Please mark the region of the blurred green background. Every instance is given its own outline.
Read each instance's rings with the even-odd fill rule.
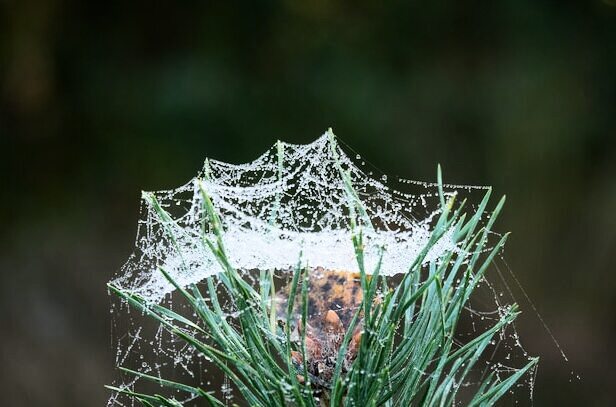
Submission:
[[[535,391],[535,405],[610,405],[615,401],[616,267],[616,2],[612,0],[568,1],[525,0],[424,2],[265,1],[230,4],[203,2],[78,2],[66,0],[0,1],[0,170],[1,178],[0,227],[0,398],[6,406],[102,406],[108,397],[103,385],[115,379],[108,296],[105,285],[132,251],[141,191],[178,187],[196,174],[206,156],[235,163],[252,160],[278,139],[308,143],[331,126],[342,139],[387,174],[432,181],[438,161],[444,166],[446,182],[494,185],[496,192],[509,197],[499,228],[514,231],[506,251],[510,264],[571,360],[565,363],[528,303],[520,299],[525,312],[517,326],[529,353],[542,356]]]

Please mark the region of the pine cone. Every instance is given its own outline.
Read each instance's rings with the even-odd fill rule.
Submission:
[[[338,353],[348,326],[362,301],[363,295],[358,273],[328,270],[319,267],[308,272],[308,310],[305,341],[306,345],[306,363],[311,382],[315,391],[322,391],[330,388]],[[304,328],[301,324],[302,297],[299,288],[294,303],[294,315],[290,318],[291,323],[292,339],[298,343]],[[347,371],[356,357],[361,338],[362,325],[360,320],[356,327],[351,341],[347,349],[343,367],[343,371]],[[276,300],[277,312],[279,323],[284,324],[287,318],[286,313],[290,286],[286,286],[277,293]],[[303,366],[301,351],[292,351],[292,358],[297,367]],[[298,378],[303,381],[301,374]]]

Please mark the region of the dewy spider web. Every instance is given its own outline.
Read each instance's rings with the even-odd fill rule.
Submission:
[[[421,195],[411,195],[390,189],[382,183],[369,177],[342,152],[329,132],[309,145],[279,143],[252,163],[234,165],[208,159],[201,174],[182,187],[174,190],[143,194],[142,211],[135,252],[124,266],[114,284],[157,302],[174,288],[156,268],[162,267],[181,285],[195,283],[219,271],[219,266],[211,252],[203,243],[204,215],[199,183],[208,191],[224,223],[226,250],[236,269],[286,269],[296,265],[300,250],[307,265],[326,265],[330,268],[354,271],[357,267],[352,245],[350,245],[348,199],[339,166],[349,173],[353,186],[364,206],[371,228],[365,231],[366,257],[369,270],[377,263],[379,247],[384,247],[387,253],[383,258],[382,269],[386,276],[404,273],[430,238],[430,222],[437,211],[425,213],[429,201],[437,198],[435,187]],[[446,235],[425,260],[430,261],[438,258],[451,246]],[[171,220],[162,219],[158,206],[176,217]]]
[[[325,267],[332,270],[357,271],[357,262],[351,241],[349,199],[359,200],[363,209],[358,215],[363,225],[365,268],[371,271],[381,260],[381,275],[390,276],[406,273],[430,238],[434,221],[442,209],[436,184],[400,180],[403,188],[405,184],[415,187],[419,192],[410,193],[391,188],[382,180],[373,179],[341,149],[330,130],[311,144],[299,145],[279,142],[253,162],[237,165],[207,159],[203,170],[187,184],[174,190],[143,193],[135,250],[112,283],[116,287],[142,297],[152,304],[163,303],[171,304],[174,287],[159,270],[164,269],[181,287],[196,284],[222,270],[204,240],[213,237],[204,208],[202,189],[207,191],[223,223],[225,249],[233,267],[248,274],[252,270],[289,270],[296,266],[301,253],[302,262],[308,267]],[[117,365],[138,364],[142,371],[160,376],[163,369],[180,370],[191,377],[196,369],[200,375],[208,375],[202,366],[195,369],[194,350],[167,334],[159,327],[152,327],[146,337],[147,324],[131,319],[125,327],[116,321]],[[470,310],[468,336],[472,336],[483,319],[497,320],[503,308],[494,294],[489,295],[497,309]],[[438,262],[446,252],[460,252],[446,232],[425,256],[424,263]],[[470,192],[473,187],[445,185],[445,198]],[[521,348],[515,332],[508,335],[502,332],[499,343],[509,338],[508,351]],[[108,404],[125,405],[120,396],[114,394]],[[493,370],[512,371],[503,365],[490,364]],[[192,378],[206,385],[207,377]],[[121,384],[132,388],[136,379]],[[355,196],[349,198],[349,188],[348,181]],[[231,303],[227,310],[231,315],[234,310]]]

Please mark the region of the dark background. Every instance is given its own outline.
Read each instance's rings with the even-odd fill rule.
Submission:
[[[132,251],[141,190],[165,189],[183,184],[196,174],[206,156],[235,163],[254,159],[277,139],[308,143],[332,126],[338,136],[384,172],[414,179],[433,180],[438,161],[444,166],[446,182],[494,185],[496,193],[509,195],[499,228],[514,231],[507,248],[508,261],[571,361],[565,363],[528,303],[521,301],[524,312],[517,326],[528,351],[542,357],[535,390],[535,405],[609,405],[614,402],[616,320],[615,316],[616,190],[616,6],[615,0],[565,1],[512,0],[498,1],[402,2],[272,1],[227,5],[198,2],[81,2],[51,0],[43,1],[0,1],[0,272],[0,401],[7,406],[101,406],[108,397],[103,385],[115,379],[108,296],[105,285]]]

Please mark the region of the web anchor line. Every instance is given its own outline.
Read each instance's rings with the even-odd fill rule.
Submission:
[[[569,359],[558,341],[550,328],[542,316],[539,312],[535,304],[531,299],[527,292],[507,262],[501,254],[500,258],[504,263],[509,274],[511,276],[522,293],[525,299],[531,307],[543,327],[550,337],[552,341],[564,360],[569,363]],[[499,274],[503,279],[501,270],[495,262],[493,262]],[[508,285],[507,290],[514,300],[515,302],[515,297],[512,292]]]
[[[381,169],[372,162],[366,159],[362,156],[346,142],[338,136],[336,136],[338,142],[344,145],[346,149],[347,149],[356,155],[356,157],[361,157],[362,161],[369,165],[381,175],[386,175],[386,172]],[[445,183],[441,185],[448,189],[483,190],[489,190],[491,186],[479,185],[455,184]],[[397,174],[392,175],[401,183],[411,184],[426,187],[438,187],[439,183],[425,181],[413,180],[402,177]]]

